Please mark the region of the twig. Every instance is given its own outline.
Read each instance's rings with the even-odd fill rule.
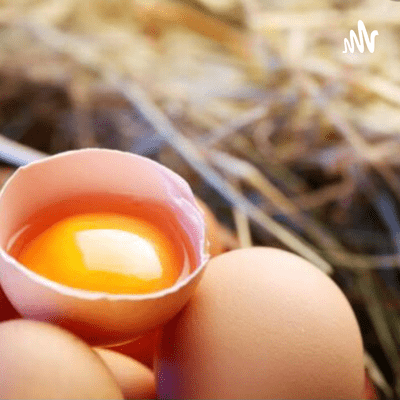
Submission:
[[[271,183],[255,166],[246,161],[230,155],[224,152],[211,150],[208,150],[206,155],[214,165],[236,177],[244,180],[256,188],[273,203],[276,208],[286,214],[297,214],[299,211],[276,186]]]
[[[335,251],[332,252],[333,256],[333,263],[341,267],[352,270],[366,270],[378,268],[389,268],[400,267],[399,259],[397,254],[382,255],[366,254],[354,254],[346,252]]]
[[[380,76],[364,73],[359,76],[356,81],[357,84],[364,87],[369,91],[378,95],[385,99],[398,105],[400,105],[400,86]]]
[[[373,93],[390,102],[400,105],[400,85],[397,84],[381,76],[363,71],[357,71],[357,73],[349,74],[348,70],[344,70],[342,66],[329,60],[315,57],[305,57],[301,63],[301,68],[305,71],[322,76],[326,78],[343,81],[351,85],[356,85],[363,88],[370,93]]]
[[[219,142],[224,139],[229,135],[234,133],[238,130],[242,129],[247,126],[261,119],[267,115],[268,111],[268,107],[264,106],[258,106],[245,112],[233,120],[230,121],[226,124],[210,132],[206,139],[199,139],[199,145],[206,147],[210,147],[215,146]]]
[[[42,152],[33,149],[27,146],[20,144],[1,135],[0,136],[0,157],[1,161],[8,163],[15,166],[23,166],[31,162],[40,160],[47,155]]]
[[[322,206],[331,201],[337,200],[341,198],[347,197],[355,191],[355,185],[353,180],[349,177],[344,177],[343,181],[337,184],[333,184],[311,192],[309,193],[302,194],[291,200],[301,209],[304,210],[317,208]]]
[[[246,215],[239,210],[238,208],[234,207],[233,210],[233,214],[237,232],[240,245],[241,248],[246,248],[252,246],[252,242],[250,226],[249,221]]]
[[[393,398],[393,391],[385,378],[383,373],[380,370],[373,358],[365,350],[364,355],[364,364],[368,372],[369,376],[375,385],[381,389],[387,398]]]
[[[393,171],[390,166],[383,163],[375,163],[374,167],[386,182],[396,197],[398,202],[400,203],[400,180],[398,176]]]
[[[342,169],[341,166],[344,165],[349,165],[354,158],[355,154],[355,150],[347,144],[341,144],[337,145],[334,145],[328,148],[319,150],[319,151],[307,155],[307,157],[302,158],[301,161],[305,165],[315,166],[316,165],[326,171],[336,172]]]
[[[240,57],[247,58],[249,55],[246,44],[247,39],[245,34],[235,29],[227,24],[212,17],[208,16],[189,6],[182,4],[175,4],[172,2],[161,2],[157,3],[141,4],[135,3],[135,13],[141,24],[155,26],[160,29],[178,24],[216,41],[227,47],[231,51]]]
[[[366,308],[374,327],[380,343],[385,354],[393,367],[395,372],[399,371],[400,365],[400,360],[398,353],[397,346],[389,328],[389,325],[385,317],[385,310],[380,300],[378,291],[376,290],[372,276],[368,272],[359,276],[357,284],[358,288],[364,299]]]

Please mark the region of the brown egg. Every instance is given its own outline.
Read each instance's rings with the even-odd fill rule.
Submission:
[[[97,348],[95,349],[109,368],[115,377],[123,394],[125,399],[156,399],[155,378],[154,374],[150,369],[134,359],[114,351],[106,349]]]
[[[20,319],[0,323],[0,398],[41,399],[123,399],[123,396],[114,377],[99,356],[81,340],[70,333],[50,324]]]
[[[316,398],[332,399],[347,398],[360,398],[363,392],[364,378],[362,338],[355,316],[346,298],[333,281],[307,261],[293,254],[281,250],[268,248],[252,248],[232,251],[216,257],[211,260],[196,294],[182,312],[164,327],[157,353],[157,389],[159,398],[190,399],[215,399]]]

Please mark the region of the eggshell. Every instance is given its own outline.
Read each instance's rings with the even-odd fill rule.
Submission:
[[[187,302],[201,278],[208,256],[204,251],[205,237],[205,227],[203,215],[197,206],[189,185],[179,176],[154,161],[133,154],[103,149],[86,149],[63,153],[30,164],[17,170],[4,187],[0,194],[0,282],[7,296],[15,308],[25,317],[59,324],[79,335],[92,344],[99,345],[123,342],[161,325],[173,317]],[[178,281],[171,287],[161,291],[144,295],[118,295],[74,289],[51,281],[27,269],[5,252],[7,243],[28,217],[49,204],[74,195],[100,193],[105,192],[129,195],[136,199],[146,199],[163,202],[174,212],[189,238],[194,250],[197,264],[187,277]]]
[[[162,399],[215,399],[318,398],[322,399],[360,398],[363,392],[364,376],[362,339],[355,316],[346,298],[332,280],[308,262],[297,256],[281,250],[266,248],[252,248],[233,251],[213,258],[195,295],[181,313],[164,327],[160,343],[158,347],[156,364],[158,397]]]
[[[154,374],[150,369],[139,362],[129,357],[114,351],[106,349],[95,348],[96,351],[101,357],[113,374],[116,379],[125,399],[156,399],[155,378]]]
[[[206,229],[206,237],[209,243],[209,252],[211,256],[215,256],[220,254],[224,252],[224,244],[221,238],[218,234],[219,228],[220,230],[219,224],[216,218],[210,208],[200,199],[196,197],[196,201],[200,208],[204,213],[205,217]]]
[[[0,323],[0,398],[29,399],[121,399],[124,398],[114,377],[99,356],[81,340],[72,334],[52,325],[40,322],[29,321],[21,319]]]

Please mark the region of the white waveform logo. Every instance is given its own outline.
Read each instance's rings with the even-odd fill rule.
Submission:
[[[344,40],[344,45],[345,49],[342,53],[347,53],[348,48],[352,54],[354,53],[355,43],[358,49],[362,54],[364,51],[364,39],[368,49],[373,54],[375,50],[375,37],[379,35],[378,31],[374,30],[371,34],[370,39],[363,21],[359,20],[358,23],[358,38],[354,30],[350,30],[350,42],[346,37]]]

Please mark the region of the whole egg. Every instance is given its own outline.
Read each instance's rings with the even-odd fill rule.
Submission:
[[[184,309],[164,327],[158,346],[156,363],[158,396],[162,399],[264,399],[268,398],[281,399],[318,399],[360,398],[363,392],[364,376],[362,339],[357,321],[349,303],[341,291],[331,279],[307,261],[293,254],[281,250],[269,248],[249,248],[229,252],[212,259],[195,295]]]

